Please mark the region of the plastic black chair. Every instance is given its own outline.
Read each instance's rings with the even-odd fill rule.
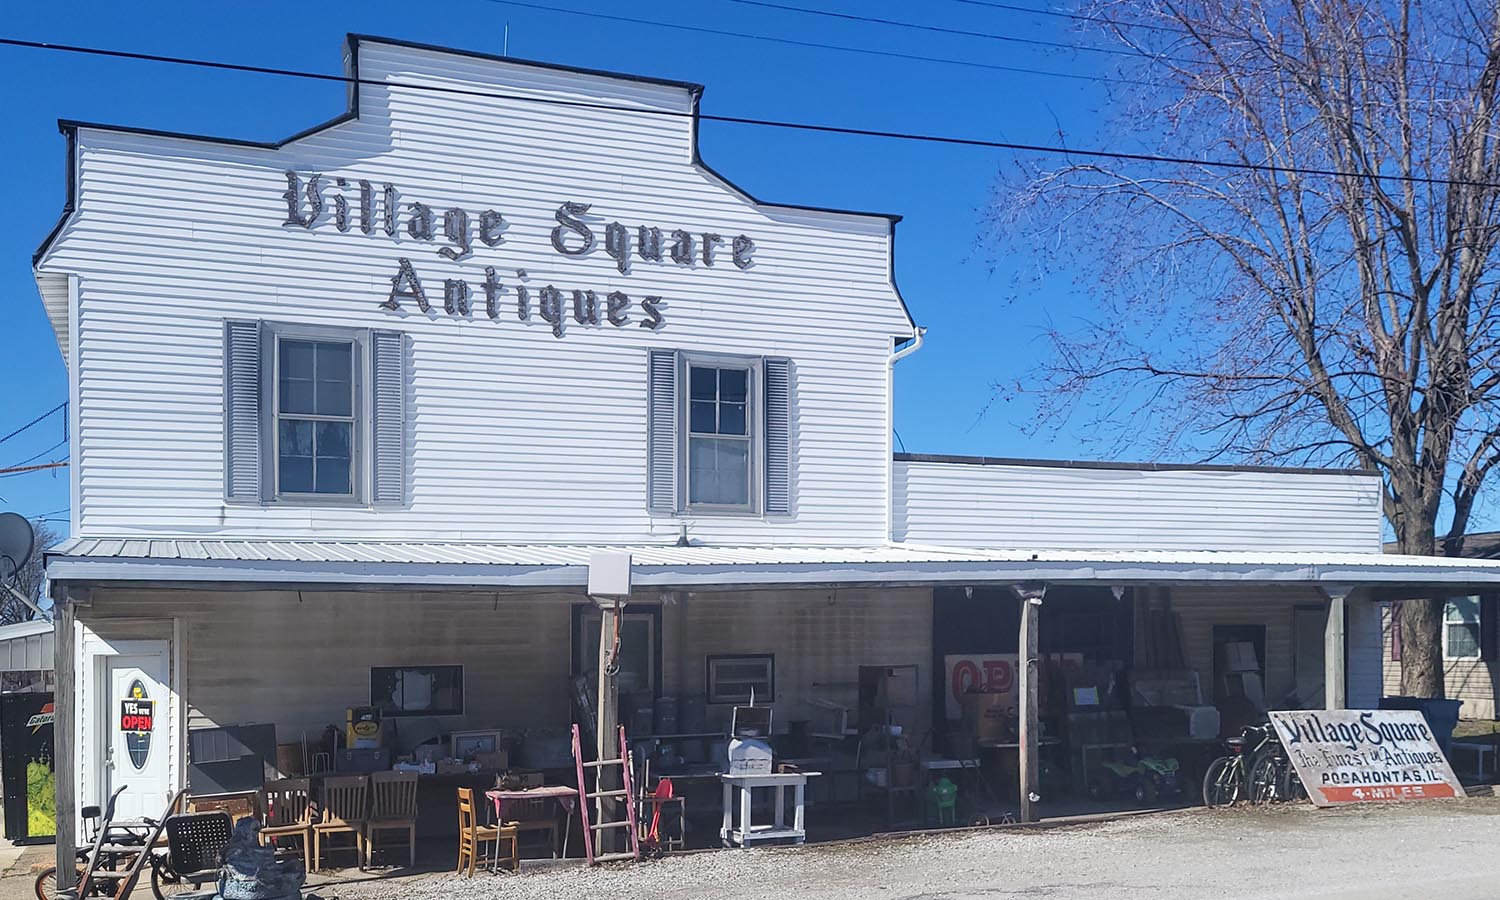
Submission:
[[[197,813],[183,813],[170,816],[164,822],[168,848],[165,864],[153,869],[154,887],[165,888],[157,891],[157,895],[174,893],[191,884],[194,890],[209,882],[217,882],[223,853],[232,833],[232,819],[228,813],[220,811]]]

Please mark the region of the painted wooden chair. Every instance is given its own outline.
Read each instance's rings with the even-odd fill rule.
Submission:
[[[416,773],[384,771],[372,773],[370,777],[371,809],[365,832],[366,865],[370,864],[381,832],[393,832],[404,833],[409,852],[409,866],[415,867],[415,847],[418,777]]]
[[[497,868],[502,865],[511,871],[517,871],[519,867],[517,832],[514,826],[480,825],[477,816],[473,788],[457,788],[459,839],[456,873],[473,876],[481,860],[490,860]],[[494,857],[486,856],[483,851],[485,844],[493,844]],[[502,845],[508,845],[509,851],[506,856],[501,856]]]
[[[313,842],[312,870],[321,869],[325,840],[336,835],[347,834],[352,835],[357,864],[362,870],[365,862],[365,845],[364,832],[368,808],[369,778],[361,776],[332,776],[324,779],[322,788],[321,817],[312,824]],[[352,849],[348,847],[329,847],[328,849]]]
[[[312,801],[309,778],[293,778],[269,781],[265,787],[267,819],[259,834],[262,841],[277,847],[279,839],[301,840],[297,848],[304,861],[311,862],[313,824],[317,816],[316,806]]]

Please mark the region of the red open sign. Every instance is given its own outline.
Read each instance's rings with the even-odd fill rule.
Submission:
[[[137,699],[126,699],[121,701],[120,728],[122,732],[145,733],[152,731],[154,726],[154,701]]]

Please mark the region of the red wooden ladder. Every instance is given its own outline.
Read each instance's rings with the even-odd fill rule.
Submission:
[[[619,860],[639,858],[639,839],[635,799],[633,795],[628,753],[624,727],[618,727],[619,758],[585,761],[579,726],[575,723],[572,727],[572,749],[575,762],[584,845],[587,859],[590,864]],[[595,833],[620,828],[628,829],[628,851],[602,854],[595,854]],[[602,800],[600,811],[623,805],[626,811],[625,819],[596,822],[592,821],[590,807],[594,800]],[[599,789],[605,774],[616,770],[620,772],[619,789]],[[594,777],[591,791],[585,774],[591,771]]]

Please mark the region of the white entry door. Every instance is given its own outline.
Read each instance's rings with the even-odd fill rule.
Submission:
[[[144,641],[129,643],[129,652],[102,657],[106,695],[101,724],[103,769],[101,806],[116,789],[127,788],[116,803],[117,818],[160,817],[170,794],[169,762],[172,749],[167,723],[170,712],[167,642]]]

